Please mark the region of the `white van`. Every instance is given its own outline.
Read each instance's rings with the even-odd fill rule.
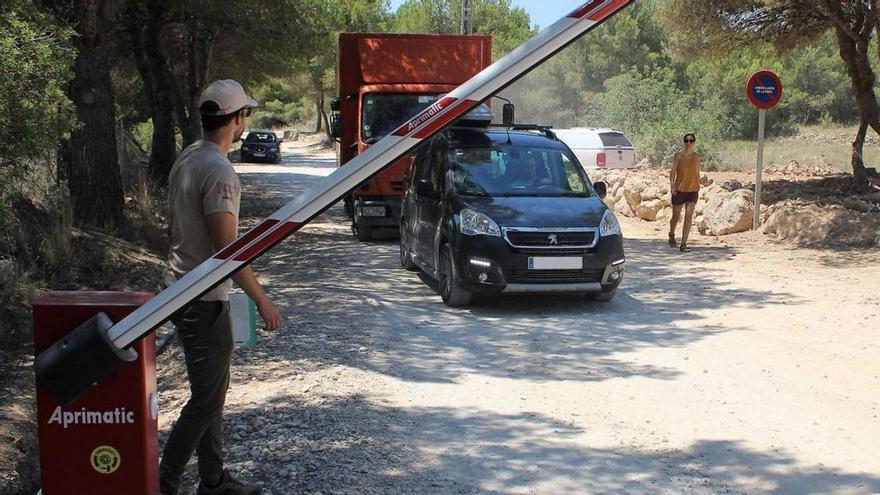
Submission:
[[[630,168],[635,166],[635,151],[632,142],[621,132],[610,129],[590,128],[554,129],[556,136],[572,150],[585,169],[613,169]]]

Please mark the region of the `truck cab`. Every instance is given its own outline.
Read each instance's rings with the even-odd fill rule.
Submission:
[[[441,95],[450,92],[491,64],[491,38],[480,36],[344,33],[339,36],[338,63],[338,98],[332,102],[331,135],[337,139],[337,165],[342,166],[438,100]],[[360,241],[373,239],[374,230],[382,228],[398,229],[404,177],[413,157],[405,157],[388,167],[345,200],[346,211],[352,220],[352,231]]]

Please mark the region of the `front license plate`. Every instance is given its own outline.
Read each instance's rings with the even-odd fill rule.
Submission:
[[[579,257],[529,257],[529,270],[579,270],[583,269],[583,258]]]
[[[267,155],[264,153],[254,153],[254,157],[264,157]]]

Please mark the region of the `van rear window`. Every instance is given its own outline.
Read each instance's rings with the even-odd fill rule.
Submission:
[[[600,133],[600,138],[603,143],[604,147],[633,147],[632,143],[621,133]]]

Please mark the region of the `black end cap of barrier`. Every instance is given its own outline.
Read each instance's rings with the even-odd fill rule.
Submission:
[[[79,398],[99,382],[111,376],[124,365],[137,360],[138,354],[134,349],[118,349],[109,338],[108,331],[113,324],[108,315],[102,312],[97,314],[41,353],[35,360],[34,368],[39,383],[47,388],[57,401],[62,405],[67,405]]]

